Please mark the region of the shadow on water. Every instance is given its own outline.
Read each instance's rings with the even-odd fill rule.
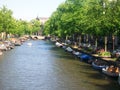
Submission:
[[[51,49],[50,47],[50,51],[53,53],[54,57],[59,58],[63,58],[67,60],[72,60],[76,58],[71,54],[73,53],[69,53],[64,50],[61,48],[59,48],[55,46],[54,45]]]
[[[120,90],[120,86],[118,85],[117,78],[115,78],[109,77],[105,75],[100,71],[96,71],[98,70],[93,69],[91,65],[83,64],[79,65],[79,64],[76,65],[80,68],[84,68],[84,70],[80,69],[79,72],[83,74],[87,79],[88,77],[88,81],[84,81],[84,83],[96,86],[100,88],[102,90]],[[82,63],[84,63],[83,61]],[[107,81],[109,82],[106,82]]]
[[[86,78],[88,80],[83,81],[84,83],[89,84],[92,86],[93,85],[97,87],[99,87],[100,90],[120,90],[120,86],[118,84],[117,79],[112,78],[105,75],[100,71],[98,71],[92,68],[92,65],[88,64],[84,62],[82,62],[80,61],[80,63],[76,63],[77,68],[81,68],[79,69],[79,73],[81,74],[81,77],[83,74],[84,78],[82,79]],[[67,60],[73,60],[74,59],[79,61],[79,60],[80,59],[75,59],[75,58],[71,53],[65,52],[66,51],[59,49],[61,48],[54,47],[50,49],[54,51],[58,50],[61,52],[56,54],[55,53],[55,57],[60,58],[65,58]],[[60,53],[63,52],[64,52],[64,55]]]
[[[100,71],[98,71],[92,68],[92,65],[88,64],[84,62],[82,62],[80,61],[79,63],[75,63],[77,68],[81,68],[78,70],[81,76],[84,76],[81,78],[86,79],[82,81],[85,82],[83,83],[90,84],[92,88],[92,85],[97,87],[99,87],[99,90],[120,90],[120,86],[118,84],[117,79],[112,78],[105,75]],[[54,56],[58,58],[63,58],[67,60],[77,60],[79,61],[79,59],[77,59],[70,53],[64,51],[63,49],[55,47],[52,47],[51,49],[54,53],[54,51],[58,51],[61,53],[55,53]],[[60,54],[63,53],[65,54]],[[91,90],[93,89],[88,89]]]

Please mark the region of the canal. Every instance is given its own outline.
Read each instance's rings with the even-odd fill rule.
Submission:
[[[6,52],[1,56],[0,57],[0,90],[120,90],[120,86],[118,85],[117,80],[115,80],[104,75],[100,72],[97,71],[93,69],[91,65],[81,62],[76,58],[74,57],[69,53],[64,51],[63,49],[55,47],[55,45],[49,41],[36,40],[34,41],[28,41],[23,44],[23,45],[15,47],[14,49]],[[30,42],[32,43],[32,46],[28,46],[27,43]]]

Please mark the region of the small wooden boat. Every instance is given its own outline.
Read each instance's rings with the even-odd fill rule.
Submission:
[[[106,68],[108,66],[107,62],[102,61],[98,60],[96,60],[92,62],[92,67],[97,70],[102,70],[102,68]]]
[[[107,75],[111,77],[117,77],[118,78],[120,72],[118,67],[108,66],[110,67],[102,68],[102,72]]]

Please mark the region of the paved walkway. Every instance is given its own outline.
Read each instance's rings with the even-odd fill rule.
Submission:
[[[105,57],[100,57],[101,59],[109,61],[115,61],[116,59],[117,58]],[[78,46],[72,46],[73,49],[74,47],[74,49],[82,51],[88,53],[87,51],[83,51],[80,47],[79,49]],[[95,57],[99,57],[98,54],[90,54]]]

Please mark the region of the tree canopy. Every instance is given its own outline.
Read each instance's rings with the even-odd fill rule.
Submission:
[[[73,34],[78,35],[76,34],[82,35],[86,35],[86,34],[99,37],[111,36],[115,35],[119,36],[120,30],[120,17],[119,19],[120,13],[120,0],[66,0],[64,3],[60,4],[55,12],[51,15],[50,19],[46,22],[45,27],[44,33],[47,34],[55,35],[62,38],[68,36],[72,36]]]
[[[72,35],[74,33],[83,33],[95,35],[100,35],[105,36],[109,34],[110,33],[116,33],[117,30],[119,33],[120,22],[119,24],[120,6],[120,0],[115,0],[111,1],[107,0],[66,0],[66,1],[58,6],[57,10],[53,13],[48,22],[46,22],[45,28],[45,32],[50,30],[50,34],[54,34],[53,33],[59,36],[66,35]]]
[[[8,9],[8,8],[4,6],[0,8],[0,33],[4,32],[5,34],[6,32],[6,37],[7,39],[7,34],[11,34],[19,36],[26,34],[31,35],[29,34],[33,34],[39,31],[40,29],[40,21],[36,19],[31,20],[30,22],[24,20],[18,19],[20,20],[15,19],[12,14],[13,14],[12,10]]]

